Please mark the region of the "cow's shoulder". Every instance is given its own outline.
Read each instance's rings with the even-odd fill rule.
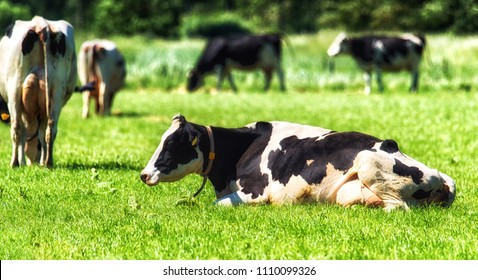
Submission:
[[[369,36],[354,37],[349,39],[350,51],[354,58],[358,59],[364,62],[371,62],[374,57],[373,48],[374,50],[374,45],[378,40],[382,40],[386,37],[382,36],[369,35]]]

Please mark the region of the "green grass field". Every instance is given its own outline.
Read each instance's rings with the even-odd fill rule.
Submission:
[[[338,58],[334,74],[327,72],[327,61],[324,52],[336,33],[326,32],[317,35],[290,36],[291,47],[284,50],[288,92],[280,93],[275,78],[270,92],[262,93],[263,80],[260,74],[235,74],[239,94],[230,93],[226,84],[224,92],[214,94],[215,77],[208,78],[206,87],[193,94],[184,93],[185,76],[203,46],[203,41],[162,41],[141,37],[113,38],[124,52],[128,63],[128,85],[116,98],[112,117],[81,120],[81,95],[75,95],[63,109],[54,153],[56,167],[51,170],[36,166],[13,169],[9,167],[11,146],[8,126],[0,127],[0,259],[453,259],[478,259],[478,191],[475,185],[478,180],[476,164],[478,145],[478,101],[475,71],[478,65],[478,38],[442,34],[429,37],[429,53],[422,66],[421,89],[418,94],[408,94],[409,74],[384,74],[386,93],[378,94],[374,82],[372,96],[363,96],[362,74],[348,57]],[[169,127],[172,117],[180,111],[190,121],[207,125],[236,127],[260,120],[281,120],[319,126],[341,131],[353,130],[396,140],[405,153],[451,176],[457,183],[457,197],[452,207],[446,209],[434,207],[387,213],[381,210],[361,207],[344,208],[332,205],[262,206],[217,207],[212,205],[215,197],[210,183],[192,205],[176,205],[181,197],[190,195],[200,187],[201,177],[192,175],[176,183],[166,183],[150,188],[140,181],[139,174],[158,145],[162,133]]]

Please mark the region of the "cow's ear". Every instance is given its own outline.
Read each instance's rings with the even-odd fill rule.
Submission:
[[[196,147],[198,142],[198,136],[195,136],[191,142],[191,145],[194,147]]]
[[[198,145],[199,139],[199,134],[195,131],[191,131],[193,132],[190,132],[189,136],[189,140],[191,144],[192,147],[196,147]]]

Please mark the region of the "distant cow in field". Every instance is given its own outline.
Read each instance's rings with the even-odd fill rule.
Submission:
[[[89,114],[89,107],[90,101],[93,97],[96,106],[95,110],[98,115],[110,115],[114,97],[118,90],[124,85],[126,74],[126,67],[124,58],[117,48],[114,42],[107,40],[93,40],[84,42],[80,48],[78,56],[78,70],[79,78],[82,84],[91,84],[94,89],[84,91],[83,96],[83,108],[82,117],[87,118]]]
[[[218,78],[217,90],[221,90],[222,82],[226,76],[233,91],[237,91],[231,73],[232,69],[236,69],[246,71],[260,69],[264,72],[265,78],[265,90],[269,90],[273,72],[277,71],[281,90],[285,91],[284,75],[281,63],[281,37],[278,35],[243,35],[235,37],[220,37],[212,39],[208,42],[193,70],[190,72],[187,83],[187,87],[188,91],[194,91],[203,85],[204,81],[204,76],[212,73],[216,73]]]
[[[36,15],[31,21],[17,21],[8,27],[0,43],[0,93],[2,97],[8,104],[11,126],[12,153],[11,166],[26,165],[25,153],[29,164],[37,161],[41,164],[49,167],[53,166],[53,146],[57,133],[57,129],[60,113],[63,107],[72,95],[77,78],[75,42],[73,27],[67,22],[62,20],[58,21],[50,21]]]
[[[426,43],[424,36],[418,36],[407,34],[399,37],[373,36],[355,37],[357,38],[347,37],[344,33],[340,33],[335,39],[329,48],[327,52],[330,57],[334,57],[342,53],[350,54],[354,59],[362,70],[365,71],[364,78],[366,83],[365,90],[366,95],[371,93],[371,80],[372,72],[375,71],[377,82],[380,92],[383,92],[382,72],[395,72],[405,70],[410,72],[412,76],[410,91],[415,92],[418,90],[419,71],[419,66]]]
[[[162,182],[176,181],[191,173],[197,173],[209,179],[214,187],[218,204],[230,205],[248,203],[269,203],[273,204],[296,203],[334,203],[344,206],[359,204],[374,207],[381,207],[388,211],[397,208],[409,209],[410,206],[436,204],[447,206],[451,205],[455,196],[455,183],[449,176],[432,169],[402,153],[394,140],[381,140],[375,137],[357,132],[337,132],[322,128],[284,122],[256,122],[241,128],[231,129],[199,125],[186,121],[184,116],[179,115],[173,118],[172,126],[162,135],[160,144],[141,173],[141,180],[148,185],[152,186]]]

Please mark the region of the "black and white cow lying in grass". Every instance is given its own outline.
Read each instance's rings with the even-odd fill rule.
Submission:
[[[196,173],[208,177],[215,189],[218,204],[231,205],[246,203],[269,203],[273,204],[294,203],[335,203],[345,206],[359,204],[391,210],[397,208],[409,209],[409,206],[436,204],[447,206],[451,205],[455,196],[455,183],[450,177],[415,160],[401,153],[396,142],[392,140],[383,140],[357,132],[337,132],[317,127],[284,122],[256,122],[241,128],[232,129],[199,125],[186,121],[184,116],[178,115],[173,118],[171,127],[163,134],[160,144],[146,166],[141,173],[141,180],[148,185],[152,186],[162,182],[176,181],[191,173]]]

